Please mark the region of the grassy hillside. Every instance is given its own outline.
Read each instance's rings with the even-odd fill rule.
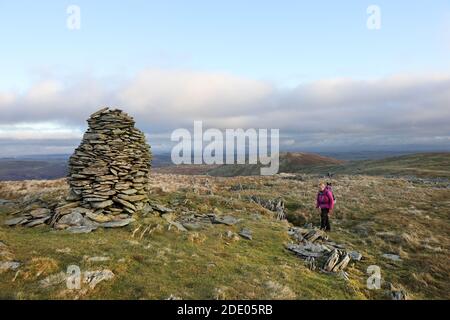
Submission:
[[[326,175],[327,173],[355,175],[356,174],[389,176],[387,175],[400,176],[413,176],[425,178],[450,178],[450,153],[421,153],[416,154],[373,160],[350,161],[346,162],[330,158],[323,157],[311,154],[294,154],[290,156],[285,154],[280,157],[280,173],[301,173]],[[224,165],[215,169],[208,171],[208,175],[221,176],[258,175],[260,165]]]
[[[301,153],[289,153],[280,154],[279,172],[291,173],[302,172],[304,169],[314,167],[321,166],[340,165],[345,163],[345,161],[335,159],[318,155],[319,154]],[[208,171],[207,174],[213,176],[243,176],[260,175],[261,164],[257,164],[253,165],[223,165]]]
[[[332,219],[331,239],[361,253],[364,260],[350,263],[347,269],[349,279],[308,269],[303,261],[284,248],[285,244],[293,240],[286,234],[291,223],[302,226],[306,223],[318,224],[318,216],[314,208],[317,180],[314,176],[304,176],[301,181],[276,177],[250,177],[228,178],[153,174],[150,183],[152,200],[174,210],[170,215],[181,217],[194,213],[204,214],[208,213],[225,214],[241,219],[238,224],[231,226],[217,224],[198,230],[183,232],[172,226],[163,218],[156,214],[136,215],[136,222],[124,228],[76,235],[53,230],[46,226],[32,228],[8,227],[2,224],[10,212],[20,209],[20,202],[57,204],[68,192],[64,181],[32,181],[0,183],[0,198],[18,201],[0,206],[0,249],[3,259],[18,261],[22,264],[17,270],[0,272],[0,298],[25,299],[96,299],[100,298],[121,299],[165,299],[171,296],[194,299],[389,299],[388,290],[389,284],[405,290],[411,299],[450,299],[450,263],[449,259],[450,239],[450,193],[448,189],[439,189],[401,179],[363,176],[340,176],[333,180],[338,205]],[[113,279],[99,283],[94,289],[68,290],[63,283],[43,288],[40,282],[48,277],[66,271],[69,265],[78,265],[82,271],[109,269],[115,274]],[[252,194],[266,199],[285,198],[289,222],[276,220],[271,212],[246,199]],[[383,284],[380,290],[369,290],[366,286],[368,265],[377,265],[381,268]],[[235,234],[243,227],[253,230],[253,240],[226,236],[229,231]],[[399,255],[401,261],[393,261],[384,257],[386,253]],[[142,233],[149,226],[154,232]],[[96,262],[95,257],[107,258]]]
[[[339,174],[355,174],[376,175],[413,176],[427,178],[450,178],[450,153],[421,153],[375,160],[351,161],[341,165],[321,165],[304,168],[301,172],[308,173],[315,173],[324,174],[328,172]]]
[[[221,166],[219,165],[209,165],[203,164],[199,165],[189,164],[183,164],[179,165],[171,165],[160,167],[153,168],[153,171],[157,173],[168,174],[193,175],[207,175],[211,171]]]

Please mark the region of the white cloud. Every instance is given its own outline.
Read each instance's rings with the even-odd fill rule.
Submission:
[[[15,100],[15,96],[13,93],[9,92],[1,93],[0,91],[0,106],[5,105],[13,105]]]
[[[228,74],[189,71],[148,69],[140,73],[128,84],[118,92],[119,104],[132,106],[137,116],[142,117],[148,121],[165,121],[168,125],[179,122],[178,119],[182,119],[192,121],[196,119],[213,119],[227,117],[232,117],[254,111],[258,108],[258,102],[262,101],[274,91],[272,86],[263,82],[239,77]]]
[[[85,121],[92,112],[105,105],[122,108],[135,117],[139,127],[148,133],[150,143],[154,140],[161,144],[166,134],[168,140],[171,130],[180,127],[191,129],[194,120],[203,120],[205,127],[232,128],[279,128],[289,146],[305,146],[347,144],[389,144],[428,143],[442,141],[433,137],[447,137],[450,131],[450,75],[397,75],[379,79],[360,80],[347,78],[329,79],[303,84],[291,89],[280,89],[270,83],[225,73],[184,70],[146,69],[129,80],[111,83],[106,79],[83,77],[69,81],[65,79],[49,79],[38,82],[22,94],[11,92],[0,92],[0,139],[78,139],[86,126]],[[23,123],[43,124],[43,127],[21,127]]]
[[[26,123],[4,124],[0,124],[0,139],[32,140],[38,140],[53,139],[57,140],[76,139],[81,139],[83,134],[80,128],[73,128],[61,125],[61,124],[49,122],[37,122],[35,123]]]

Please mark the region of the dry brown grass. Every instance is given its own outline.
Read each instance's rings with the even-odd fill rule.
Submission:
[[[46,257],[34,257],[26,263],[24,268],[21,269],[19,275],[21,279],[28,280],[34,280],[42,276],[47,276],[59,270],[59,266],[58,262],[54,259]]]
[[[68,189],[66,179],[60,179],[56,180],[36,180],[14,181],[0,181],[0,198],[7,199],[16,199],[28,195],[32,195],[35,197],[41,195],[47,195],[54,192],[60,192]]]

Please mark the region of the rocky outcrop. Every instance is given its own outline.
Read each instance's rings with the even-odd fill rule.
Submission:
[[[304,260],[310,269],[315,270],[318,266],[322,272],[333,273],[338,273],[343,272],[351,260],[355,261],[359,261],[362,259],[362,255],[358,252],[345,250],[345,246],[338,244],[329,240],[327,235],[324,231],[317,229],[302,228],[296,227],[291,227],[287,233],[295,240],[295,243],[290,243],[286,245],[286,248]]]
[[[249,197],[250,201],[260,205],[260,206],[273,212],[276,212],[278,220],[282,220],[286,219],[286,215],[285,208],[284,200],[279,198],[275,199],[267,200],[259,197],[255,195],[253,195]]]

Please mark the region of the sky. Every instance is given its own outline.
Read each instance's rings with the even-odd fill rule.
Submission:
[[[144,131],[154,151],[170,150],[170,133],[179,127],[192,130],[193,120],[202,120],[206,128],[280,128],[281,148],[292,150],[369,150],[382,148],[399,149],[417,148],[450,150],[450,4],[449,0],[419,1],[371,1],[357,0],[341,1],[234,1],[136,1],[50,1],[0,0],[0,156],[31,154],[70,153],[78,144],[87,126],[85,121],[91,113],[104,106],[120,107],[134,117],[139,128]],[[379,7],[380,29],[372,29],[367,26],[375,14],[367,8],[373,5]],[[70,28],[75,13],[66,11],[72,4],[80,9],[79,29]]]

